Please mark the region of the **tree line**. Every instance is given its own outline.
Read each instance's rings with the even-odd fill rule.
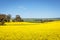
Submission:
[[[12,19],[11,19],[11,15],[9,13],[8,15],[4,14],[0,14],[0,24],[2,25],[6,22],[10,22],[10,20],[12,20],[12,22],[23,22],[24,20],[19,16],[21,15],[16,15],[16,17]]]

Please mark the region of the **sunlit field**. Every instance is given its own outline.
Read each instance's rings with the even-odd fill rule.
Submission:
[[[0,27],[0,40],[60,40],[60,21],[53,21],[55,22],[50,22],[40,23],[36,23],[22,22],[10,22],[4,23],[6,24],[2,26],[1,24]]]

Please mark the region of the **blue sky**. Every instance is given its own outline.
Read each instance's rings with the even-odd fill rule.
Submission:
[[[53,18],[60,17],[60,0],[0,0],[0,13],[7,14],[11,14],[12,16],[13,17],[14,17],[18,14],[19,15],[23,18]]]

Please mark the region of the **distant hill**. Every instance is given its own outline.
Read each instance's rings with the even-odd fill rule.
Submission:
[[[60,18],[24,18],[22,19],[26,22],[39,22],[42,20],[44,21],[45,20],[52,20],[56,21],[60,20]],[[38,21],[36,21],[36,20],[37,20]]]

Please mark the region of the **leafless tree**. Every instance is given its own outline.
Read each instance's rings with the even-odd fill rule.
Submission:
[[[11,15],[9,13],[7,16],[7,20],[6,18],[7,22],[10,22],[11,18]]]

